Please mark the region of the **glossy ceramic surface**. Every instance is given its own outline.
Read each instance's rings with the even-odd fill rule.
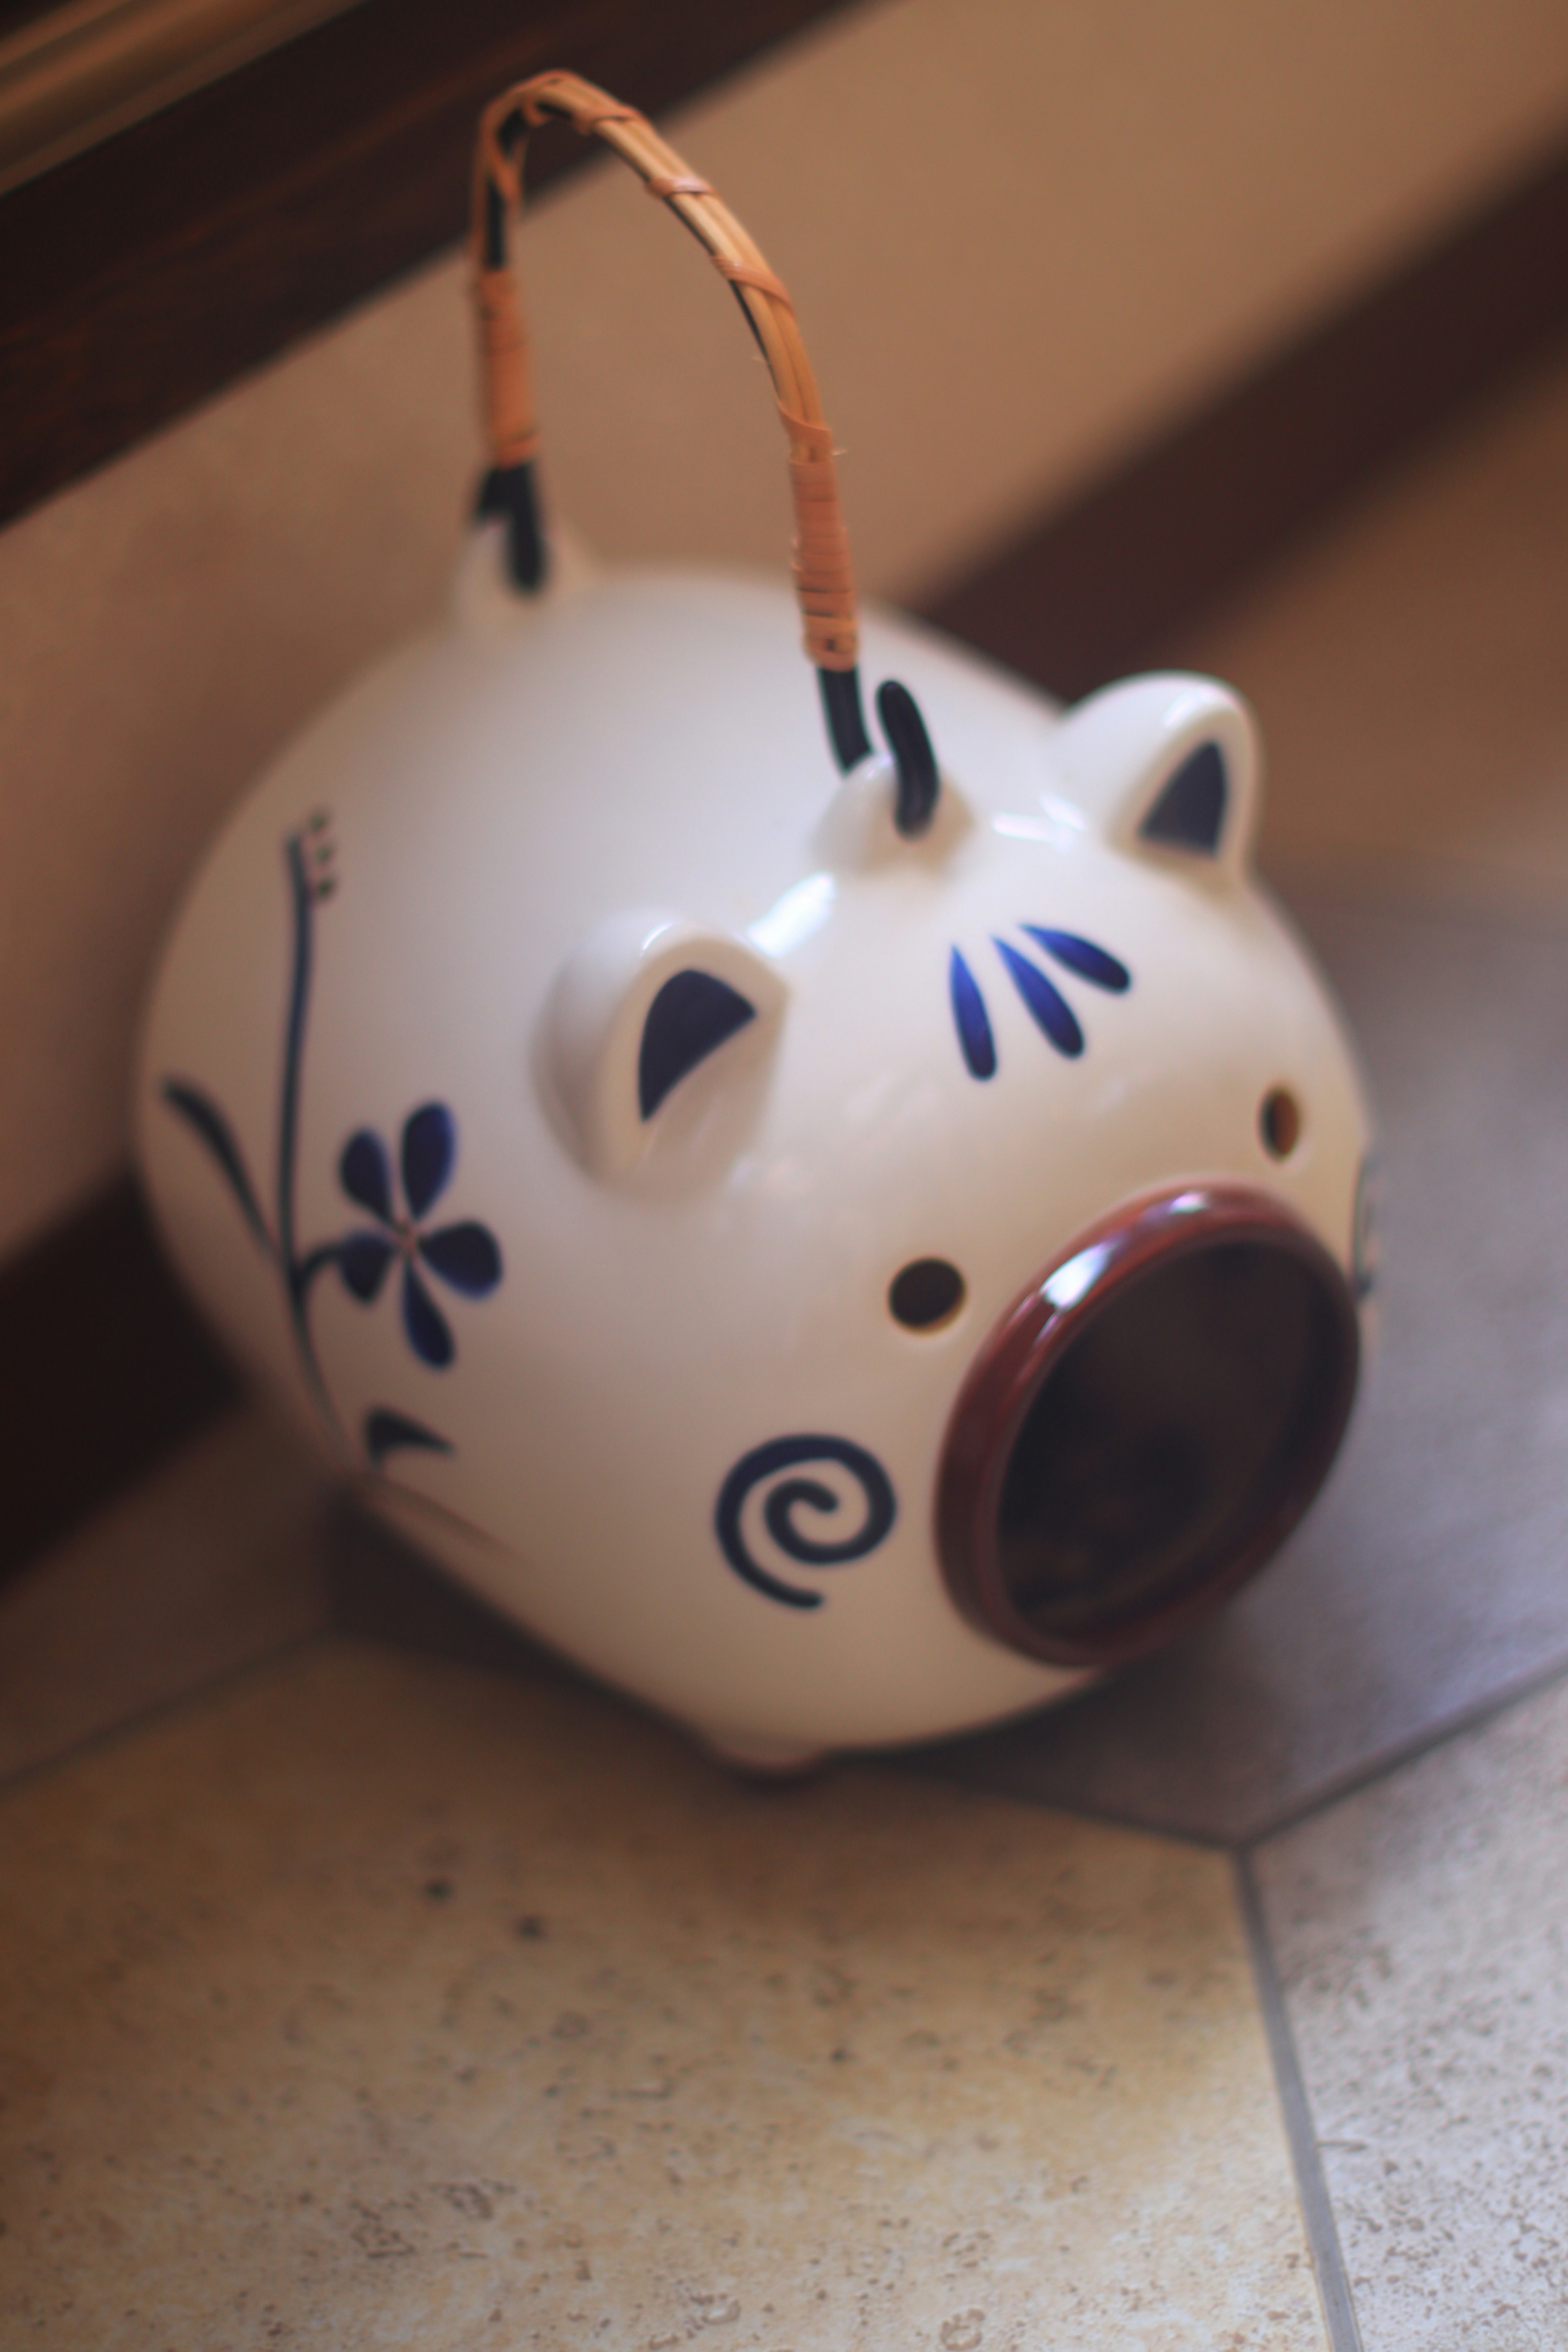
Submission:
[[[1022,1710],[1072,1686],[1082,1671],[1021,1654],[956,1607],[940,1563],[934,1502],[947,1431],[966,1376],[1023,1287],[1125,1202],[1200,1183],[1247,1187],[1294,1223],[1358,1298],[1365,1293],[1366,1113],[1342,1027],[1300,945],[1247,873],[1259,779],[1250,716],[1223,687],[1189,676],[1135,679],[1066,713],[903,619],[868,615],[864,661],[913,690],[942,767],[936,818],[917,840],[897,833],[886,757],[835,778],[784,588],[705,574],[568,574],[536,602],[506,593],[488,530],[468,557],[450,624],[363,681],[295,746],[235,816],[196,880],[170,942],[147,1022],[138,1088],[141,1160],[171,1251],[229,1343],[399,1526],[550,1642],[741,1755],[780,1761],[826,1746],[907,1740]]]

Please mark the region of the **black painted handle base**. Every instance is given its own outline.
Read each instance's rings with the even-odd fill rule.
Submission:
[[[512,584],[521,592],[535,593],[544,585],[548,573],[548,556],[540,517],[531,462],[512,467],[492,468],[485,475],[476,501],[475,513],[479,519],[500,518],[507,525],[507,570]]]

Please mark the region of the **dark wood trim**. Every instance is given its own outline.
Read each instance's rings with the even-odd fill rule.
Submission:
[[[0,1515],[0,1579],[56,1539],[239,1395],[237,1381],[208,1341],[169,1273],[133,1185],[126,1179],[0,1268],[0,1360],[5,1365],[3,1511]]]
[[[359,6],[0,199],[0,378],[6,385],[6,430],[0,441],[0,520],[17,514],[216,391],[463,234],[470,148],[479,108],[512,78],[567,64],[651,113],[668,108],[842,4],[842,0],[684,0],[675,8],[610,0],[365,0]],[[540,138],[535,184],[574,166],[587,151],[570,131]]]
[[[1328,510],[1568,333],[1568,149],[1560,149],[1515,184],[1116,468],[926,604],[928,618],[1069,699],[1158,658],[1162,635],[1274,559]]]
[[[6,23],[0,8],[0,192],[8,192],[288,43],[361,0],[113,0],[87,9],[65,0],[62,5],[31,8],[23,23]]]
[[[928,606],[931,617],[1017,669],[1072,696],[1159,654],[1161,637],[1270,559],[1373,476],[1547,349],[1568,326],[1568,153],[1563,154],[1027,534],[1006,552]],[[9,1372],[0,1570],[28,1557],[234,1398],[233,1378],[201,1335],[159,1257],[132,1188],[126,1181],[0,1272],[0,1351]],[[444,201],[436,173],[396,224],[356,215],[353,266],[331,282],[343,300],[365,289],[353,279],[370,252],[405,256]],[[309,325],[325,316],[323,284],[286,237],[268,317]],[[300,181],[289,236],[303,235],[331,173],[312,162]],[[664,85],[600,65],[594,68],[656,107]],[[589,64],[585,10],[573,13],[573,56]],[[357,187],[351,143],[340,140],[331,169]],[[184,265],[171,212],[164,224],[173,288]],[[209,216],[193,272],[210,268],[218,236]],[[110,438],[112,401],[82,408]],[[227,328],[253,361],[264,337]],[[384,120],[373,142],[384,159],[396,144]],[[125,377],[117,394],[123,420],[136,406]],[[146,311],[141,312],[142,365],[152,367]],[[471,103],[443,101],[466,132]],[[247,211],[237,251],[262,227]],[[779,6],[780,29],[812,12]],[[395,134],[418,144],[415,118]],[[485,67],[485,86],[510,68]]]

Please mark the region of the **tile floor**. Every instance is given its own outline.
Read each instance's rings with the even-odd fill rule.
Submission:
[[[1011,1730],[764,1792],[725,1779],[662,1727],[595,1693],[347,1513],[254,1412],[236,1416],[0,1597],[0,2339],[163,2352],[170,2346],[732,2346],[737,2352],[1239,2347],[1568,2347],[1568,1233],[1555,1214],[1568,1128],[1568,365],[1540,373],[1173,653],[1235,677],[1258,700],[1276,761],[1267,856],[1352,1007],[1383,1114],[1388,1176],[1384,1345],[1350,1454],[1288,1556],[1216,1625],[1112,1686]]]
[[[7,2090],[6,2221],[22,2273],[0,2305],[16,2333],[70,2346],[265,2343],[673,2347],[696,2337],[758,2352],[811,2344],[1025,2347],[1066,2341],[1321,2347],[1321,2323],[1226,1861],[1167,1842],[868,1768],[763,1793],[721,1775],[676,1735],[584,1690],[522,1681],[336,1638],[31,1782],[6,1809],[7,1881],[28,1891],[0,1956],[0,2014],[34,2020]]]

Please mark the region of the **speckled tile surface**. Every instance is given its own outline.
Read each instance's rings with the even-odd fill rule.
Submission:
[[[675,2347],[695,2340],[743,2352],[1037,2352],[1042,2346],[1291,2352],[1324,2338],[1226,1862],[1196,1851],[877,1771],[762,1792],[718,1775],[673,1735],[595,1696],[336,1641],[95,1750],[0,1800],[7,1927],[0,1953],[5,2340],[155,2352],[181,2346]]]
[[[1557,1685],[1263,1848],[1256,1864],[1309,2093],[1366,2352],[1428,2352],[1436,2346],[1484,2352],[1538,2352],[1568,2345],[1568,1687]]]
[[[0,1779],[16,1773],[321,1629],[327,1622],[334,1510],[331,1480],[301,1448],[253,1407],[227,1416],[93,1517],[0,1592]]]

